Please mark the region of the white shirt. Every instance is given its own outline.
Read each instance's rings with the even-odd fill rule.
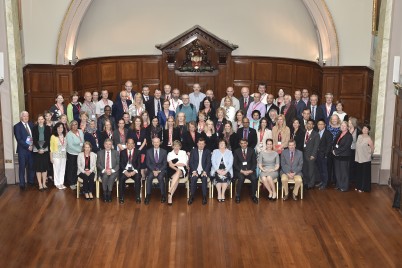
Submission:
[[[32,132],[30,128],[28,123],[25,123],[21,121],[21,122],[24,126],[24,128],[28,128],[29,132],[29,136],[33,137],[32,136]]]
[[[196,112],[198,113],[200,105],[200,102],[207,96],[204,93],[200,92],[196,95],[193,91],[193,93],[189,94],[190,103],[192,103],[195,107],[196,108]]]
[[[197,169],[198,174],[201,174],[203,170],[202,165],[202,160],[203,150],[198,150],[199,156],[199,161]]]
[[[179,99],[176,101],[172,98],[168,100],[170,101],[169,111],[170,110],[176,112],[177,107],[182,104],[183,104],[183,101]]]
[[[188,159],[187,153],[183,150],[179,150],[178,154],[176,155],[177,154],[173,151],[169,152],[167,156],[167,160],[168,162],[172,161],[172,160],[177,158],[178,160],[179,161],[175,164],[180,163],[187,165]],[[183,175],[186,176],[184,166],[180,166],[179,169],[183,171]]]
[[[114,102],[108,99],[107,102],[107,104],[105,103],[103,99],[102,99],[98,101],[96,105],[96,115],[100,116],[104,114],[104,107],[107,105],[109,105],[112,109],[113,103]]]
[[[157,116],[158,114],[158,108],[159,106],[159,110],[162,111],[162,106],[161,99],[158,99],[154,98],[154,103],[155,115],[150,115],[153,116]]]
[[[131,166],[132,170],[136,173],[137,173],[139,172],[135,169],[133,167],[131,163],[129,158],[131,152],[131,161],[132,159],[134,154],[134,150],[128,150],[127,148],[127,152],[128,162],[123,172],[121,173],[125,173],[129,167],[129,165]]]
[[[232,105],[235,109],[235,111],[241,110],[240,109],[240,105],[239,100],[235,97],[233,96],[231,97],[232,101]],[[224,106],[225,97],[222,98],[220,105],[221,107],[225,107]]]

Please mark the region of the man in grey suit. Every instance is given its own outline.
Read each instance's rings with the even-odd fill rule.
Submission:
[[[98,174],[100,174],[103,190],[103,194],[104,202],[111,202],[111,194],[114,183],[118,176],[119,170],[119,153],[115,150],[112,149],[112,144],[113,144],[111,139],[106,139],[104,142],[104,150],[99,151],[97,154],[97,162]]]
[[[303,168],[304,182],[306,189],[310,189],[314,187],[315,183],[315,163],[317,156],[318,147],[320,142],[320,138],[318,133],[314,129],[313,131],[314,125],[314,120],[308,118],[306,126],[306,132],[304,140],[303,155]]]
[[[159,183],[161,194],[161,203],[166,203],[165,182],[165,177],[167,169],[167,150],[160,148],[160,138],[156,137],[152,139],[153,148],[148,149],[146,153],[146,165],[148,172],[146,179],[147,193],[146,192],[145,204],[148,205],[150,201],[152,186],[152,182],[154,178],[157,178]]]
[[[296,145],[295,141],[291,139],[288,143],[288,148],[283,151],[281,155],[281,172],[280,170],[281,176],[282,186],[285,192],[283,199],[284,201],[289,198],[288,189],[288,181],[290,180],[295,182],[295,186],[292,194],[293,200],[297,200],[298,192],[302,182],[303,153],[296,149]]]

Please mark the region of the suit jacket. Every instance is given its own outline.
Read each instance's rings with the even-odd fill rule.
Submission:
[[[38,149],[41,148],[45,149],[46,148],[51,149],[49,148],[50,142],[51,132],[50,128],[45,126],[44,133],[44,138],[45,142],[42,147],[40,147],[38,142],[39,138],[39,134],[38,125],[35,125],[32,130],[33,145]]]
[[[242,150],[241,148],[237,148],[233,153],[234,157],[234,163],[233,168],[234,166],[235,173],[240,173],[240,170],[251,170],[255,172],[257,165],[257,157],[254,148],[248,147],[246,153],[246,159],[244,159],[243,155]],[[247,162],[247,164],[243,166],[243,162]]]
[[[132,102],[133,102],[135,94],[136,94],[136,91],[132,90],[131,91],[131,95],[130,97],[131,99],[127,99],[127,101],[130,100]],[[121,100],[120,93],[118,93],[116,97],[116,102],[121,102]],[[127,93],[128,95],[128,92]]]
[[[300,151],[296,149],[294,154],[294,158],[293,162],[291,162],[289,149],[286,149],[282,152],[281,157],[281,169],[280,174],[286,174],[291,172],[292,171],[297,175],[298,175],[302,176],[303,158],[303,153]]]
[[[239,99],[240,109],[241,110],[246,114],[249,108],[250,104],[250,103],[254,101],[254,98],[251,96],[248,97],[248,102],[246,107],[244,107],[244,98],[242,95]],[[262,114],[261,116],[263,116]]]
[[[304,156],[308,158],[312,155],[315,159],[317,156],[318,147],[320,142],[320,137],[318,133],[316,131],[312,130],[308,140],[306,143],[306,146],[303,148]],[[307,133],[307,130],[306,131]]]
[[[301,100],[296,104],[296,100],[294,100],[293,103],[296,108],[296,112],[297,118],[301,119],[302,118],[302,114],[303,110],[307,107],[306,106],[305,102]]]
[[[348,131],[346,133],[338,142],[339,137],[340,137],[342,133],[341,130],[335,138],[333,143],[333,147],[332,149],[334,150],[335,156],[342,157],[347,157],[351,155],[352,153],[351,147],[353,140],[352,134]]]
[[[297,131],[295,135],[294,130],[291,131],[291,133],[290,137],[294,139],[296,143],[296,149],[303,151],[305,135],[305,131],[304,127],[299,127],[298,131]]]
[[[152,138],[153,140],[152,131],[152,124],[150,124],[146,129],[146,130],[147,148],[151,148],[152,146]],[[163,139],[163,130],[161,127],[160,130],[157,134],[157,136],[160,140],[162,143]]]
[[[106,167],[105,162],[106,158],[105,154],[106,154],[105,150],[100,150],[97,154],[97,162],[98,174],[102,174],[102,172]],[[112,149],[110,152],[111,152],[111,169],[115,170],[113,171],[115,172],[119,172],[119,157],[120,159],[119,153],[115,150]]]
[[[291,104],[288,109],[285,115],[286,124],[292,131],[293,127],[293,120],[298,117],[297,116],[296,107],[292,104]],[[281,114],[284,114],[285,108],[285,106],[284,105],[281,109]]]
[[[163,139],[161,145],[161,147],[165,149],[166,150],[172,148],[168,146],[169,138],[169,133],[167,129],[166,129],[164,130],[163,131]],[[172,143],[176,140],[180,140],[180,131],[178,127],[176,127],[173,129],[172,138]]]
[[[197,147],[197,143],[201,135],[201,134],[196,131],[195,134],[195,139],[194,141],[189,131],[186,131],[183,135],[182,149],[186,151],[187,152],[191,152],[192,150],[192,149]]]
[[[97,153],[100,149],[100,140],[101,132],[98,130],[96,130],[96,134],[97,140],[96,139],[93,135],[93,134],[86,132],[84,134],[84,140],[90,142],[92,146],[92,152]]]
[[[163,173],[165,173],[167,169],[167,151],[164,149],[163,148],[159,148],[159,161],[157,162],[155,161],[154,154],[154,147],[150,148],[146,151],[146,166],[148,170],[148,172],[152,172],[153,171],[157,168],[159,170]]]
[[[313,114],[311,104],[308,108],[310,109],[311,115],[310,117],[314,120],[315,124],[316,127],[318,120],[323,119],[325,119],[325,116],[322,109],[317,104],[316,109],[316,113],[314,118],[313,119]],[[328,122],[325,123],[328,125]]]
[[[219,133],[219,135],[223,133],[224,127],[224,126],[228,120],[226,120],[225,117],[222,121],[221,125],[218,131],[217,126],[218,120],[217,118],[214,122],[214,125],[216,133]]]
[[[130,164],[131,164],[133,169],[135,169],[139,174],[141,171],[141,162],[140,151],[134,148],[134,151],[131,158],[131,161],[129,161],[128,152],[128,151],[129,150],[125,149],[120,152],[120,170],[122,176],[125,170],[126,172],[126,167],[129,162]]]
[[[153,117],[158,116],[157,114],[157,110],[155,110],[155,105],[154,103],[155,99],[153,96],[152,100],[150,99],[147,103],[146,101],[145,107],[146,105],[146,110],[148,111],[150,118],[155,118]],[[164,110],[163,109],[162,107],[164,99],[162,98],[160,98],[160,106],[161,104],[160,111]]]
[[[333,137],[331,132],[326,129],[324,129],[324,131],[320,140],[317,153],[318,155],[318,157],[327,157],[331,151],[332,149]]]
[[[98,118],[97,123],[97,130],[102,131],[103,131],[104,126],[104,122],[106,119],[104,115],[102,115]],[[112,116],[111,116],[108,118],[111,122],[112,128],[113,130],[116,129],[116,122],[114,117]]]
[[[322,116],[323,117],[319,119],[324,119],[326,124],[328,125],[329,123],[330,118],[332,115],[335,110],[336,112],[336,105],[334,104],[331,105],[331,108],[329,116],[327,116],[326,104],[325,103],[323,104],[318,107],[320,111],[320,116]]]
[[[191,177],[191,175],[193,171],[197,171],[199,162],[199,156],[198,147],[196,147],[191,150],[190,154],[189,163],[189,173]],[[202,154],[201,167],[202,165],[202,170],[209,174],[211,169],[212,164],[211,163],[211,151],[205,148],[204,149]]]
[[[269,118],[269,111],[273,109],[275,109],[277,112],[277,114],[280,114],[280,111],[278,106],[273,103],[272,103],[270,107],[267,103],[266,110],[266,117]]]
[[[119,100],[114,103],[112,107],[112,115],[114,118],[116,123],[118,123],[119,120],[122,119],[124,111],[123,105],[121,101],[122,100]],[[132,103],[132,101],[130,100],[126,100],[127,107],[127,111],[128,113],[128,108]]]
[[[249,126],[248,137],[248,147],[255,148],[255,147],[257,144],[257,135],[256,130],[250,127]],[[238,140],[240,141],[243,137],[244,128],[243,127],[238,129],[236,135],[237,133]]]
[[[147,133],[148,133],[146,129],[142,128],[139,133],[135,130],[129,130],[127,137],[128,138],[132,138],[134,141],[136,150],[137,149],[139,149],[144,141],[145,140],[147,140]],[[141,154],[145,154],[146,152],[146,147],[145,145],[141,151]],[[139,144],[140,143],[142,144]]]
[[[143,101],[143,102],[145,105],[150,101],[154,99],[154,97],[153,96],[149,96],[148,101],[146,101],[144,95],[142,95]]]
[[[117,150],[117,144],[121,144],[120,139],[120,133],[118,129],[116,129],[115,131],[114,129],[113,136],[113,144],[115,149]],[[125,128],[124,127],[124,132],[125,142],[121,145],[125,145],[128,138],[128,136],[129,130]]]
[[[14,125],[14,135],[16,139],[17,143],[17,148],[16,152],[19,153],[19,152],[24,150],[28,151],[30,145],[26,143],[27,139],[29,135],[26,130],[24,125],[21,121]],[[32,131],[33,131],[34,126],[32,122],[28,122],[28,125],[31,131],[32,135],[33,135]]]
[[[77,157],[77,167],[78,167],[77,171],[77,175],[79,175],[81,173],[85,173],[85,156],[84,152],[80,152]],[[90,171],[92,172],[96,172],[97,160],[97,154],[93,152],[91,152],[90,155]]]

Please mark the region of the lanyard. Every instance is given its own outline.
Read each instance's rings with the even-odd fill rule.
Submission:
[[[79,131],[76,131],[78,132],[73,134],[78,137],[80,140],[81,143],[82,141],[82,139],[79,133]]]

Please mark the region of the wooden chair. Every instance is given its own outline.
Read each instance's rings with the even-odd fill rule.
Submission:
[[[230,187],[227,188],[226,190],[228,190],[229,188],[230,193],[230,197],[232,200],[233,192],[233,183],[234,182],[230,183]],[[214,196],[214,187],[212,186],[211,194],[211,198],[215,197]]]
[[[134,179],[130,178],[128,179],[126,179],[125,183],[128,184],[135,184],[135,183]],[[142,198],[142,190],[140,190],[140,198]],[[141,183],[142,183],[142,179],[141,178],[140,183]],[[141,188],[142,188],[142,184],[141,184]]]
[[[209,177],[207,177],[207,182],[208,192],[209,190],[208,195],[209,196],[207,197],[212,198],[212,194],[213,188],[212,183]],[[187,186],[186,186],[188,190],[188,198],[189,198],[190,182],[190,180],[187,181]],[[197,183],[197,184],[201,185],[202,183],[202,182],[201,178],[198,178]]]
[[[145,198],[147,194],[147,184],[145,179],[144,181],[144,194]],[[158,179],[155,177],[152,179],[152,185],[155,185],[159,183]]]
[[[251,181],[247,178],[245,178],[244,184],[251,184]],[[238,180],[236,180],[235,185],[235,193],[237,193],[237,189],[236,191],[237,188]],[[259,190],[258,187],[256,192],[257,198],[258,198],[259,191],[258,190]]]
[[[303,199],[303,180],[300,187],[300,199]],[[288,182],[288,186],[290,184],[295,184],[295,181],[293,180],[289,180]],[[284,193],[284,189],[282,185],[281,189],[282,187],[281,192],[282,192],[281,196],[283,200]]]
[[[276,189],[276,199],[280,198],[279,197],[279,195],[278,192],[279,194],[278,180],[276,177],[273,181]],[[262,184],[261,178],[260,176],[258,180],[257,193],[257,198],[259,198],[260,192],[260,188]]]
[[[96,198],[99,198],[100,194],[100,183],[102,183],[101,176],[98,176],[98,179],[96,181]],[[116,186],[116,195],[118,199],[119,197],[119,184],[118,175],[115,180]]]

